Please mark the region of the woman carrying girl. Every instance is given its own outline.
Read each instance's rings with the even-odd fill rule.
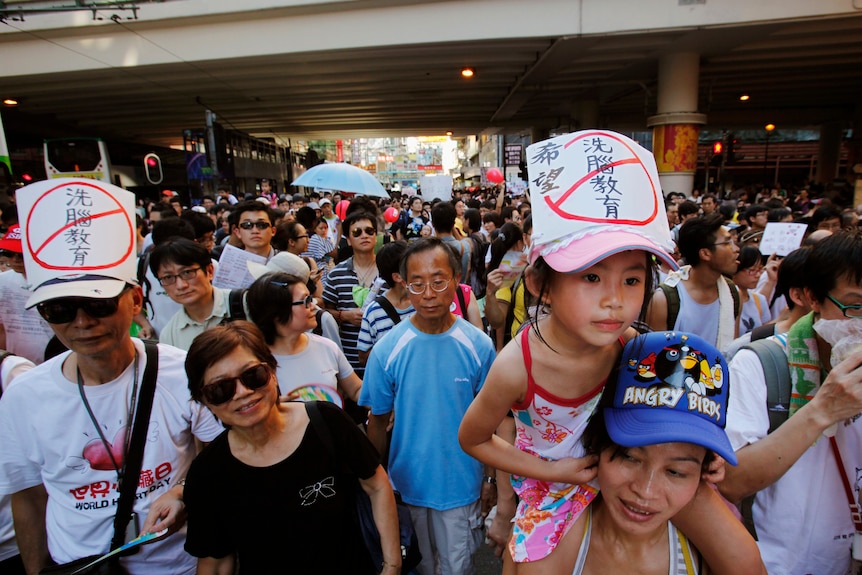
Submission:
[[[526,273],[526,286],[550,312],[544,318],[535,320],[499,353],[480,392],[463,419],[459,436],[463,450],[490,466],[513,474],[512,482],[520,498],[506,560],[515,560],[518,573],[568,573],[574,564],[577,546],[568,541],[581,537],[570,533],[573,524],[599,492],[594,483],[596,456],[585,454],[580,438],[598,403],[607,378],[619,359],[624,344],[637,333],[629,326],[644,315],[656,282],[656,257],[675,267],[669,252],[671,241],[666,219],[659,208],[663,202],[653,155],[625,136],[611,132],[591,131],[571,134],[535,144],[529,148],[532,197],[541,198],[533,207],[534,225],[530,263]],[[715,543],[715,534],[696,518],[692,510],[704,507],[720,509],[723,504],[711,490],[702,490],[695,503],[673,520],[703,550],[715,568],[721,561],[713,556],[756,551],[756,546],[735,545],[732,552]],[[494,434],[510,410],[514,412],[517,431],[514,446]]]

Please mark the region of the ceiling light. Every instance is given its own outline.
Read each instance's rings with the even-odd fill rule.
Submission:
[[[7,98],[3,100],[3,104],[7,106],[16,106],[18,105],[18,101],[14,99],[10,98]]]
[[[450,138],[453,134],[453,132],[451,131],[446,131],[445,134],[446,136],[450,136]]]
[[[750,99],[750,95],[746,93],[739,95],[739,100],[742,101],[747,101]]]
[[[461,73],[462,77],[467,78],[471,78],[473,77],[475,73],[473,69],[468,67],[461,69]]]

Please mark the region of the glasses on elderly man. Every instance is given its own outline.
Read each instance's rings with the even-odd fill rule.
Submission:
[[[93,318],[103,318],[111,316],[118,311],[120,297],[125,292],[125,288],[119,295],[111,298],[58,298],[37,304],[37,310],[46,322],[53,324],[60,324],[72,322],[77,315],[79,309],[83,310],[86,314]]]

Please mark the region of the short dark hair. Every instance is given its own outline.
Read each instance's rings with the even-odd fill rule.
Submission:
[[[714,250],[717,237],[716,233],[724,223],[724,217],[715,212],[706,216],[690,218],[680,226],[678,246],[680,253],[687,263],[694,267],[700,264],[699,250],[703,248]]]
[[[788,307],[791,311],[796,305],[790,295],[790,290],[794,288],[803,288],[807,285],[807,280],[805,276],[805,265],[810,251],[810,247],[801,247],[789,253],[780,263],[777,270],[777,278],[773,296],[770,307],[778,297],[784,296]]]
[[[681,219],[685,216],[690,216],[699,213],[700,209],[699,205],[689,200],[685,200],[678,205],[678,213]]]
[[[151,236],[154,245],[157,245],[172,238],[177,237],[186,238],[193,241],[195,240],[195,232],[193,226],[188,222],[179,218],[174,213],[174,216],[154,222],[152,229]]]
[[[272,346],[277,335],[277,329],[276,324],[286,324],[292,319],[293,301],[292,291],[294,284],[306,285],[304,280],[295,276],[281,272],[273,272],[264,275],[254,281],[248,289],[246,302],[248,307],[249,319],[255,323],[260,330],[267,344]]]
[[[431,223],[437,233],[449,233],[453,229],[457,215],[454,203],[440,201],[431,209]]]
[[[492,211],[490,211],[485,213],[482,217],[483,223],[493,222],[497,228],[501,227],[503,224],[503,220],[499,213]]]
[[[842,216],[841,211],[833,206],[829,205],[823,205],[815,209],[811,216],[810,222],[811,222],[810,230],[817,229],[817,227],[821,222],[837,218],[841,220]]]
[[[836,232],[820,241],[811,247],[811,251],[805,265],[805,273],[808,282],[807,286],[818,301],[822,303],[839,280],[844,277],[858,284],[862,283],[862,268],[859,264],[862,259],[862,234],[859,229],[855,230]]]
[[[409,244],[401,260],[400,271],[403,281],[408,281],[407,271],[408,267],[409,259],[415,255],[440,248],[447,254],[449,264],[455,278],[460,278],[461,272],[461,264],[460,259],[457,253],[438,237],[426,237]]]
[[[274,220],[271,208],[262,202],[255,200],[248,200],[235,204],[232,211],[234,222],[238,223],[243,213],[248,212],[265,212],[271,225],[274,225]]]
[[[309,228],[312,226],[313,222],[317,216],[316,211],[312,208],[306,205],[296,211],[295,215],[296,221],[304,226],[304,227]]]
[[[275,372],[277,363],[271,351],[267,346],[259,329],[250,322],[240,320],[211,328],[198,335],[191,344],[185,362],[185,369],[188,380],[188,385],[191,396],[197,402],[201,403],[204,374],[209,367],[238,348],[243,347],[249,350],[257,359],[266,364]]]
[[[754,204],[746,208],[742,216],[744,219],[750,223],[751,220],[759,214],[765,212],[769,213],[769,208],[763,205],[759,204]]]
[[[190,223],[193,227],[196,239],[202,238],[206,233],[215,232],[215,224],[209,216],[194,211],[188,210],[183,213],[180,217],[181,219]]]
[[[158,277],[158,273],[162,264],[168,264],[172,263],[181,266],[190,266],[197,265],[205,270],[211,263],[210,253],[201,244],[186,238],[173,238],[154,246],[149,258],[149,266],[154,276]]]
[[[383,245],[378,252],[375,259],[379,275],[386,283],[389,288],[395,287],[394,273],[400,273],[400,264],[408,245],[405,240],[397,240]]]
[[[469,228],[473,232],[477,232],[480,230],[482,223],[482,217],[478,209],[472,207],[465,210],[463,217],[463,221]]]

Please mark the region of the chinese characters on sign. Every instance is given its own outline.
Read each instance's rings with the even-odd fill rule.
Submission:
[[[83,188],[67,188],[66,193],[67,200],[66,219],[66,225],[70,226],[64,231],[65,242],[70,246],[69,250],[73,258],[73,266],[84,266],[86,262],[86,257],[89,253],[91,248],[89,241],[90,235],[89,230],[91,223],[91,209],[93,202],[88,190]]]

